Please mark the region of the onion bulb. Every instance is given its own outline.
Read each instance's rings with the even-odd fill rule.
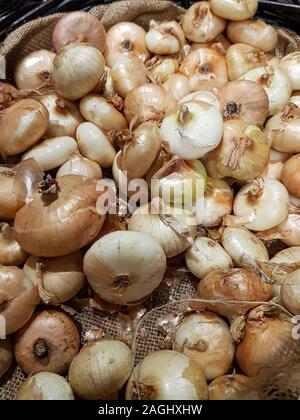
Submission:
[[[266,136],[257,126],[249,125],[245,122],[241,120],[232,120],[224,123],[224,127],[223,138],[219,146],[205,156],[203,160],[209,176],[219,179],[226,177],[230,177],[237,180],[245,181],[253,179],[260,175],[262,175],[268,164],[270,151],[270,147]]]
[[[169,161],[168,161],[153,175],[151,185],[151,192],[153,197],[160,196],[166,204],[176,204],[188,206],[198,202],[198,200],[202,198],[207,185],[207,177],[205,169],[202,163],[198,160],[183,161],[175,156]]]
[[[280,67],[286,71],[292,83],[292,89],[296,91],[300,89],[300,55],[299,51],[295,51],[295,52],[289,54],[282,58],[280,63]]]
[[[15,68],[14,77],[16,85],[18,89],[37,89],[43,87],[46,83],[50,81],[50,76],[55,55],[53,52],[46,50],[42,49],[37,51],[34,51],[22,58],[17,64]]]
[[[230,46],[226,53],[226,63],[227,61],[229,80],[236,80],[243,76],[249,71],[257,67],[261,67],[262,65],[266,64],[269,58],[267,54],[255,48],[245,44],[238,43]]]
[[[80,102],[80,111],[86,120],[98,126],[102,130],[107,131],[114,130],[118,131],[123,130],[127,128],[127,124],[125,119],[121,112],[118,111],[113,104],[108,101],[103,97],[93,94],[91,94],[84,97]]]
[[[275,47],[278,41],[278,36],[276,31],[274,27],[268,24],[264,20],[258,19],[251,19],[247,20],[244,20],[240,22],[229,22],[226,33],[231,42],[235,44],[237,43],[241,43],[249,45],[259,50],[264,52],[268,52],[272,51]]]
[[[221,269],[230,269],[233,265],[231,258],[217,242],[209,238],[203,237],[198,237],[195,241],[195,246],[188,249],[185,255],[185,261],[188,268],[191,273],[200,279],[204,277],[214,270]]]
[[[152,122],[147,122],[140,125],[131,133],[127,137],[125,133],[123,148],[122,146],[122,152],[120,156],[120,169],[126,172],[130,179],[143,177],[148,171],[160,152],[162,144],[160,136],[160,131],[158,125]]]
[[[298,211],[290,210],[287,218],[276,228],[275,228],[278,232],[279,238],[282,242],[288,246],[300,246],[300,215]]]
[[[257,375],[261,369],[277,362],[281,362],[286,349],[286,346],[292,338],[292,331],[293,325],[289,317],[283,313],[275,314],[265,312],[259,307],[252,310],[248,315],[245,330],[244,337],[237,348],[236,355],[237,361],[239,366],[246,375],[252,377]]]
[[[82,398],[89,400],[107,399],[112,394],[119,391],[127,381],[132,369],[132,356],[129,347],[121,341],[113,340],[101,340],[96,342],[87,344],[74,359],[71,364],[68,375],[71,386],[75,393]]]
[[[101,229],[104,222],[105,217],[96,213],[96,202],[100,194],[96,190],[96,180],[75,175],[67,175],[53,182],[47,177],[41,185],[41,193],[35,195],[34,199],[26,205],[17,213],[14,224],[15,236],[21,247],[31,255],[47,257],[52,257],[68,255],[78,250],[92,241],[97,235]],[[34,213],[35,217],[31,217]]]
[[[107,168],[111,167],[116,155],[116,151],[110,143],[107,137],[104,132],[93,123],[86,122],[79,125],[77,131],[76,136],[80,152],[87,158],[96,162],[102,167]]]
[[[200,1],[192,5],[185,13],[182,17],[182,27],[186,37],[190,40],[196,42],[202,43],[211,41],[223,32],[226,26],[226,21],[212,12],[210,2],[206,1]]]
[[[174,112],[165,117],[161,125],[161,136],[167,151],[178,156],[183,159],[197,159],[202,157],[210,151],[216,148],[221,141],[223,129],[223,120],[216,108],[204,102],[194,101],[190,101],[178,106]]]
[[[164,350],[151,353],[136,366],[129,380],[126,390],[126,400],[182,400],[206,400],[208,397],[207,383],[203,374],[197,363],[187,356],[176,351],[168,350]]]
[[[297,198],[300,198],[300,178],[299,174],[300,174],[299,170],[300,162],[300,154],[293,155],[290,159],[285,162],[282,172],[281,180],[291,195],[292,195]]]
[[[178,255],[186,250],[190,246],[190,242],[188,241],[187,236],[192,240],[196,237],[196,225],[186,224],[186,221],[191,217],[190,213],[184,210],[177,214],[172,208],[168,208],[169,214],[164,211],[164,214],[161,214],[155,210],[151,204],[147,204],[135,210],[128,222],[128,230],[131,231],[140,232],[148,235],[152,237],[160,244],[168,258]],[[181,223],[186,226],[188,231],[186,235],[180,234],[180,231],[176,231],[177,223]],[[174,226],[170,225],[169,226],[170,216],[174,218]]]
[[[287,276],[284,282],[281,287],[281,300],[284,306],[291,312],[296,315],[300,313],[300,269],[298,269],[293,272]]]
[[[291,155],[286,153],[280,152],[276,150],[271,148],[270,153],[270,157],[268,167],[263,175],[267,177],[267,178],[271,178],[276,179],[280,181],[284,164],[289,158]]]
[[[26,260],[28,256],[22,249],[15,239],[14,240],[13,229],[6,223],[0,223],[0,264],[7,266],[15,266],[23,264]]]
[[[166,269],[166,259],[165,254],[159,243],[149,236],[139,232],[116,231],[105,236],[99,240],[89,249],[84,258],[84,270],[90,285],[97,294],[103,299],[111,303],[125,305],[133,305],[148,296],[158,287],[161,282]]]
[[[13,333],[22,328],[27,321],[31,318],[36,306],[39,302],[37,287],[24,275],[22,270],[16,267],[10,266],[11,267],[0,266],[0,315],[5,321],[6,335]]]
[[[249,80],[257,83],[261,85],[265,90],[268,96],[269,100],[269,115],[272,116],[283,110],[284,107],[289,100],[292,92],[292,88],[290,80],[287,74],[278,67],[271,65],[267,65],[269,66],[259,67],[251,70],[246,73],[242,78],[244,80]]]
[[[31,199],[33,188],[42,178],[42,172],[38,164],[32,159],[20,163],[12,168],[4,167],[0,167],[0,220],[13,220],[18,210],[24,206],[27,201]]]
[[[180,67],[180,72],[189,77],[191,87],[192,91],[205,90],[209,90],[213,87],[220,88],[226,85],[228,81],[228,75],[225,57],[220,53],[214,49],[210,48],[200,48],[189,53],[183,60]]]
[[[269,109],[269,102],[268,97],[264,89],[257,83],[246,80],[237,80],[229,82],[229,83],[219,91],[219,96],[223,109],[223,115],[225,120],[240,119],[251,125],[263,126],[267,118]]]
[[[269,120],[266,125],[266,129],[268,133],[268,135],[272,142],[272,147],[277,150],[281,152],[288,153],[300,153],[300,110],[297,106],[292,103],[287,104],[282,113],[277,114],[270,119]]]
[[[160,85],[164,83],[170,76],[176,74],[179,69],[179,63],[177,58],[173,57],[159,58],[155,56],[152,64],[152,60],[147,61],[147,68],[151,76],[151,79],[154,79],[155,82]]]
[[[43,303],[53,305],[59,305],[73,298],[82,288],[85,282],[85,278],[82,267],[83,265],[83,255],[79,252],[66,256],[48,259],[35,257],[30,256],[23,268],[24,273],[29,277],[34,284],[38,285],[39,294]]]
[[[160,121],[174,108],[175,104],[173,97],[166,93],[166,92],[161,86],[148,83],[138,86],[127,94],[124,105],[124,113],[128,122],[135,121],[136,124],[151,120]]]
[[[59,178],[66,175],[78,175],[89,178],[102,179],[102,171],[100,166],[95,162],[89,159],[85,158],[78,152],[74,152],[70,157],[67,162],[60,167],[55,178]]]
[[[18,400],[75,400],[72,389],[66,379],[61,376],[54,373],[48,372],[41,372],[27,378],[21,385],[17,392],[15,399]]]
[[[64,164],[74,152],[78,150],[78,146],[76,142],[72,137],[66,136],[62,136],[49,139],[45,140],[30,149],[23,155],[22,160],[25,160],[33,158],[40,166],[44,171],[54,169]]]
[[[185,35],[183,32],[179,23],[175,21],[159,22],[154,21],[156,20],[150,20],[149,30],[145,38],[146,45],[149,51],[154,54],[161,55],[166,55],[177,54],[182,48],[185,44]]]
[[[99,50],[87,44],[81,43],[71,43],[61,49],[54,59],[52,71],[52,77],[57,94],[62,97],[69,100],[77,100],[82,98],[94,89],[100,81],[105,71],[105,64],[103,56]]]
[[[145,39],[146,33],[144,29],[140,26],[132,22],[119,22],[110,28],[107,33],[107,46],[105,52],[105,61],[108,67],[112,67],[116,61],[120,59],[123,55],[135,55],[144,62],[150,57],[150,53],[146,46]]]
[[[228,184],[223,180],[217,180],[212,178],[208,178],[207,187],[204,194],[204,199],[202,212],[197,212],[197,223],[204,227],[212,227],[221,225],[224,217],[232,213],[234,196],[233,192]]]
[[[86,43],[98,49],[102,54],[106,47],[106,31],[101,21],[95,16],[89,13],[82,11],[76,11],[65,14],[56,24],[52,36],[52,43],[55,51],[59,53],[60,49],[73,42],[81,42]]]
[[[287,217],[289,209],[289,196],[287,191],[283,184],[276,180],[267,178],[257,178],[257,179],[249,183],[241,189],[235,198],[234,205],[234,213],[237,217],[237,221],[239,221],[248,229],[256,231],[262,231],[273,228],[282,222]]]
[[[258,392],[252,389],[248,384],[249,378],[243,375],[239,374],[232,375],[227,375],[221,376],[217,378],[210,383],[208,388],[209,394],[209,400],[241,400],[240,396],[243,395],[244,398],[248,400],[260,400]]]
[[[212,92],[208,91],[199,91],[191,93],[182,98],[178,103],[179,104],[184,104],[185,102],[196,101],[204,102],[209,104],[213,106],[221,113],[222,111],[222,105],[218,97],[218,92],[216,88],[212,89]]]
[[[216,378],[221,375],[225,374],[231,366],[235,351],[235,347],[232,340],[229,326],[224,320],[215,314],[207,312],[202,312],[189,315],[182,320],[176,330],[173,346],[173,349],[186,355],[195,361],[199,365],[207,380],[211,380]]]
[[[169,95],[170,95],[177,101],[181,100],[183,98],[189,94],[191,90],[190,88],[189,81],[188,77],[185,76],[179,73],[174,73],[176,74],[171,74],[167,79],[162,85],[162,86],[166,91]]]
[[[236,266],[243,267],[247,268],[247,258],[256,262],[269,261],[269,256],[268,251],[262,241],[256,237],[253,233],[248,230],[244,228],[232,227],[227,227],[223,230],[221,241],[222,241],[222,245],[225,250],[233,260]]]
[[[0,378],[7,372],[11,365],[13,361],[13,349],[12,342],[11,338],[8,337],[8,338],[0,340]]]
[[[80,337],[76,326],[70,317],[61,312],[52,310],[46,310],[35,314],[29,322],[16,334],[14,351],[16,360],[24,372],[29,375],[44,371],[62,374],[67,371],[71,362],[78,352],[80,344]]]
[[[298,107],[300,108],[300,95],[297,90],[297,92],[293,92],[293,96],[289,99],[289,103],[290,102],[294,104]]]
[[[47,130],[46,134],[49,138],[63,136],[68,136],[75,137],[76,129],[81,122],[83,122],[83,119],[80,113],[77,105],[73,102],[67,101],[60,98],[55,94],[43,96],[38,100],[47,108],[49,115],[49,121]]]
[[[250,302],[255,302],[259,301],[266,302],[272,298],[272,289],[271,285],[264,283],[255,272],[248,269],[235,268],[231,269],[220,269],[212,271],[199,282],[197,292],[199,298],[209,300],[218,300],[219,303],[206,304],[206,308],[229,318],[246,313],[252,306]],[[225,303],[229,301],[232,303]]]
[[[25,99],[16,102],[4,111],[0,118],[0,130],[1,134],[0,141],[0,153],[10,156],[16,155],[25,151],[38,142],[46,132],[48,124],[48,111],[44,105],[33,99]]]
[[[256,12],[258,8],[258,0],[210,0],[211,6],[214,13],[226,19],[234,21],[241,21],[249,18],[253,16]]]
[[[138,86],[144,84],[148,82],[147,71],[145,64],[136,56],[132,55],[133,56],[124,56],[119,58],[113,65],[110,73],[112,80],[114,88],[121,97],[125,98],[128,93],[133,89]]]

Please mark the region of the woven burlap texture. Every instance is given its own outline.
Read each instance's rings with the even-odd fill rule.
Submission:
[[[163,20],[179,19],[184,9],[169,1],[146,0],[117,1],[110,5],[102,5],[93,8],[90,12],[101,19],[107,29],[118,22],[123,21],[132,21],[148,29],[150,19]],[[29,53],[42,48],[52,50],[51,40],[53,29],[56,23],[64,14],[59,13],[50,16],[37,19],[25,24],[10,34],[0,47],[0,53],[6,58],[7,77],[13,79],[13,70],[17,61]],[[93,326],[100,326],[106,334],[112,337],[116,337],[121,326],[117,316],[108,314],[89,308],[85,308],[76,317],[82,328],[82,335]],[[156,323],[157,319],[171,309],[163,308],[152,312],[143,325],[146,331],[146,339],[137,341],[135,358],[136,362],[158,348],[163,336],[159,334]],[[173,301],[179,300],[195,292],[194,281],[187,276],[169,289],[161,289],[155,292],[147,308],[155,308],[167,303],[171,297]],[[0,400],[7,399],[13,399],[17,390],[24,378],[24,375],[19,367],[13,366],[8,373],[0,382]],[[293,32],[283,28],[278,28],[279,42],[275,52],[276,56],[282,56],[294,51],[300,50],[300,37]]]

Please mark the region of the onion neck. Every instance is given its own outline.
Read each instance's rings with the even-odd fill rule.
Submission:
[[[33,352],[34,356],[38,358],[38,359],[42,359],[48,356],[49,347],[47,342],[46,340],[42,338],[39,338],[34,342],[33,347]]]

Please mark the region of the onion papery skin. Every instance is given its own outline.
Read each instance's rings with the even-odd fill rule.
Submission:
[[[282,170],[281,181],[285,186],[290,194],[297,198],[300,198],[300,174],[299,170],[300,164],[300,154],[293,155],[287,162],[286,161]]]
[[[20,210],[16,216],[14,226],[16,238],[23,249],[32,255],[44,257],[54,257],[68,255],[78,250],[93,240],[101,230],[105,217],[102,215],[97,214],[95,207],[99,194],[96,190],[96,180],[86,178],[75,175],[68,175],[61,178],[57,181],[60,189],[56,197],[43,198],[44,194],[35,196],[34,200],[29,203]],[[44,199],[47,201],[45,206]],[[36,217],[32,217],[34,213]]]
[[[40,301],[37,288],[24,274],[20,268],[11,266],[10,267],[0,266],[0,316],[4,318],[6,331],[5,331],[7,335],[14,333],[24,326],[31,317],[34,311],[36,306]]]
[[[137,365],[129,380],[126,390],[126,400],[135,400],[139,399],[146,400],[206,400],[208,397],[207,383],[203,374],[196,363],[185,355],[171,350],[162,350],[150,354]]]
[[[74,395],[72,390],[68,382],[61,376],[54,373],[48,372],[41,372],[30,377],[24,382],[22,384],[18,390],[15,399],[18,400],[62,400],[75,400]]]
[[[209,392],[209,400],[241,400],[241,395],[244,399],[251,400],[260,400],[259,393],[251,388],[248,383],[249,379],[248,377],[240,374],[235,374],[229,375],[220,376],[210,383],[208,388]]]
[[[298,269],[293,272],[287,276],[284,282],[281,287],[281,300],[284,306],[292,313],[296,315],[300,313],[300,269]]]
[[[233,269],[225,269],[214,270],[201,280],[198,286],[197,293],[200,299],[215,300],[220,300],[220,303],[213,303],[205,305],[207,309],[229,318],[236,315],[240,315],[245,313],[252,307],[257,305],[252,305],[249,302],[266,302],[272,298],[272,289],[271,285],[262,282],[262,280],[252,271],[248,269],[243,269],[235,268]],[[236,304],[226,304],[226,301],[236,301]],[[246,300],[248,303],[241,303]]]
[[[257,375],[262,368],[271,364],[281,361],[287,345],[292,339],[292,331],[293,325],[290,318],[286,315],[282,313],[278,315],[258,315],[255,309],[249,313],[245,328],[244,337],[237,347],[236,356],[238,365],[247,376],[252,377]]]
[[[248,181],[262,175],[268,165],[270,152],[270,147],[266,136],[257,126],[249,125],[241,120],[232,120],[224,123],[223,138],[219,146],[206,155],[203,160],[209,176],[216,179],[220,179],[228,177],[241,181]]]
[[[241,21],[247,19],[251,17],[256,13],[258,6],[258,0],[242,0],[244,1],[236,0],[211,0],[211,8],[217,15],[229,20],[237,21]]]
[[[159,243],[149,236],[139,232],[127,231],[129,232],[117,231],[104,236],[99,240],[89,249],[84,258],[84,271],[90,285],[97,294],[103,299],[111,303],[125,305],[131,305],[145,298],[157,288],[161,282],[166,269],[166,259],[165,254]]]
[[[220,317],[212,313],[206,312],[191,314],[184,318],[179,325],[176,330],[173,349],[186,355],[195,361],[199,366],[203,372],[207,380],[212,380],[227,372],[231,366],[235,351],[235,347],[230,332],[229,325]]]
[[[4,115],[1,116],[0,123],[0,129],[1,133],[0,142],[0,153],[3,153],[4,155],[13,156],[18,154],[24,152],[39,141],[46,132],[48,125],[48,119],[49,115],[47,109],[44,105],[33,99],[25,99],[16,102],[4,111]]]

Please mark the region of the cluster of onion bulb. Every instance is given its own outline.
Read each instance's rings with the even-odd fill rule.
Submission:
[[[14,357],[24,372],[30,376],[19,389],[16,399],[97,399],[116,398],[127,381],[126,399],[205,399],[236,398],[248,377],[231,374],[235,361],[246,376],[255,376],[261,368],[281,355],[292,326],[287,315],[300,312],[300,175],[300,94],[300,60],[298,51],[279,59],[273,55],[278,39],[277,31],[262,20],[253,18],[258,6],[257,0],[213,0],[196,2],[183,15],[181,21],[150,21],[148,30],[132,22],[119,22],[106,30],[99,19],[87,12],[72,12],[57,20],[53,33],[53,51],[42,49],[21,57],[14,71],[15,86],[0,82],[0,314],[5,320],[8,335],[16,333],[14,348],[11,337],[0,343],[0,376],[7,372]],[[88,284],[96,297],[116,306],[137,306],[145,301],[161,286],[170,258],[179,258],[199,281],[192,313],[186,314],[176,329],[170,349],[151,353],[134,368],[133,356],[128,346],[118,340],[100,340],[88,343],[80,351],[80,335],[75,321],[61,310]],[[121,187],[125,181],[144,181],[153,195],[127,218],[125,227],[118,215],[106,215],[99,211],[98,203],[103,192],[98,183],[104,177],[131,199],[136,193]],[[288,248],[271,258],[265,241],[278,238]],[[272,313],[270,301],[276,295],[286,312]],[[62,377],[68,372],[68,382]]]

